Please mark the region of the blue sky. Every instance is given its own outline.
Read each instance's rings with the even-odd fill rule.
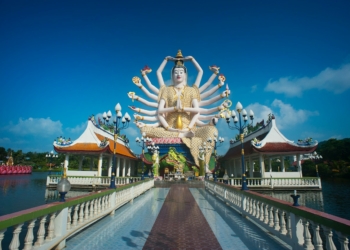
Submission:
[[[0,75],[1,93],[0,146],[17,150],[43,152],[51,151],[53,139],[61,135],[75,140],[82,133],[91,114],[97,115],[109,110],[114,113],[114,107],[119,101],[124,111],[133,114],[128,105],[143,106],[131,101],[125,93],[132,91],[141,94],[140,90],[131,82],[132,76],[140,76],[140,69],[147,65],[154,70],[148,77],[157,86],[156,71],[165,56],[174,56],[179,48],[185,56],[192,54],[204,70],[203,82],[210,77],[209,65],[219,65],[231,90],[230,98],[235,105],[239,100],[244,107],[253,108],[258,122],[270,113],[275,114],[277,126],[287,138],[294,141],[308,137],[321,141],[331,138],[349,138],[350,118],[348,108],[350,100],[350,1],[181,1],[23,1],[1,0],[0,5]],[[226,123],[222,119],[218,125],[220,135],[227,140],[218,151],[222,154],[228,149],[229,141],[238,132],[227,129]],[[132,123],[125,132],[132,142],[131,147],[136,153],[141,151],[133,141],[140,133]],[[189,79],[195,80],[196,72],[192,65],[188,65]],[[170,78],[170,65],[162,72],[166,81]]]

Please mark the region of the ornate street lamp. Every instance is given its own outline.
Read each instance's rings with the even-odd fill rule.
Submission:
[[[108,125],[109,123],[109,121],[112,116],[112,114],[110,110],[106,113],[105,111],[102,116],[104,120],[104,124],[106,124],[106,121]]]
[[[245,110],[240,102],[238,102],[236,106],[236,111],[238,112],[238,116],[236,116],[236,114],[234,110],[231,111],[231,114],[234,124],[232,127],[230,124],[230,114],[226,112],[226,120],[229,128],[232,130],[236,129],[239,130],[240,135],[241,147],[241,152],[242,172],[242,186],[241,190],[248,190],[248,189],[246,181],[245,168],[244,149],[244,145],[243,141],[244,137],[244,133],[243,132],[246,127],[253,124],[254,114],[252,110],[250,110],[249,114],[251,121],[251,123],[247,123],[248,119],[246,110]],[[243,123],[242,121],[243,118]]]
[[[126,112],[123,118],[122,116],[121,109],[122,109],[120,104],[119,103],[115,106],[116,116],[113,121],[114,125],[114,146],[113,161],[113,165],[111,179],[110,188],[116,188],[115,182],[116,170],[116,144],[118,136],[119,135],[121,130],[124,129],[128,128],[130,120],[131,120],[129,114]],[[109,110],[108,115],[111,115],[111,113]]]
[[[147,148],[152,154],[153,155],[155,154],[159,155],[159,146],[156,146],[154,142],[152,140],[151,145],[147,146]],[[153,178],[154,176],[153,170],[152,168],[150,177]],[[153,156],[152,155],[152,160],[153,160]],[[157,170],[156,173],[157,175]]]
[[[47,153],[45,157],[49,159],[49,169],[50,173],[48,174],[51,174],[51,170],[52,160],[53,158],[57,158],[59,156],[52,151],[48,154]]]
[[[57,190],[60,194],[60,202],[65,202],[65,196],[70,189],[71,189],[71,185],[68,179],[67,180],[66,172],[66,168],[64,168],[63,173],[63,175],[61,179],[57,185]]]
[[[214,154],[215,160],[214,177],[214,181],[217,181],[216,170],[217,172],[217,163],[216,165],[217,159],[217,147],[218,147],[222,146],[221,142],[222,143],[224,142],[224,138],[222,137],[217,138],[218,135],[215,133],[214,132],[214,136],[213,140],[210,136],[207,140],[210,144],[214,141]],[[218,140],[220,144],[219,146],[218,144]]]
[[[144,131],[142,134],[141,140],[138,136],[135,140],[142,149],[142,154],[144,158],[144,151],[146,143],[151,142],[152,142],[152,139],[151,139],[147,137],[146,139],[146,134]],[[142,159],[142,171],[141,180],[144,180],[144,162]]]

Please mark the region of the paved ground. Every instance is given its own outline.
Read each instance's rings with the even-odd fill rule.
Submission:
[[[158,216],[148,237],[143,249],[222,249],[219,243],[197,204],[187,185],[179,185],[173,184],[171,187]]]

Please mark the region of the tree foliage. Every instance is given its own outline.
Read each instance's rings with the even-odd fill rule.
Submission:
[[[340,140],[334,139],[330,139],[327,141],[320,142],[317,149],[317,153],[322,156],[322,159],[314,161],[308,160],[303,163],[302,167],[304,176],[314,176],[315,170],[317,164],[320,177],[350,177],[350,138]]]

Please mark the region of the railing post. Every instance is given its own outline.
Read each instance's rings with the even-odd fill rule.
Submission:
[[[111,215],[113,215],[115,212],[116,196],[116,192],[114,191],[110,196],[110,205],[112,209],[112,210],[110,214]]]
[[[67,233],[68,207],[66,207],[59,212],[55,218],[54,223],[55,224],[54,229],[54,234],[57,236],[62,236],[66,234]],[[55,249],[57,249],[57,250],[65,248],[66,242],[65,238],[64,240],[59,243]]]
[[[240,194],[242,198],[241,199],[241,212],[242,216],[245,216],[246,215],[245,210],[246,208],[247,198],[242,191],[241,194]]]
[[[292,249],[299,249],[303,246],[304,242],[303,233],[303,227],[301,218],[292,213],[290,213],[291,232],[292,234]]]

